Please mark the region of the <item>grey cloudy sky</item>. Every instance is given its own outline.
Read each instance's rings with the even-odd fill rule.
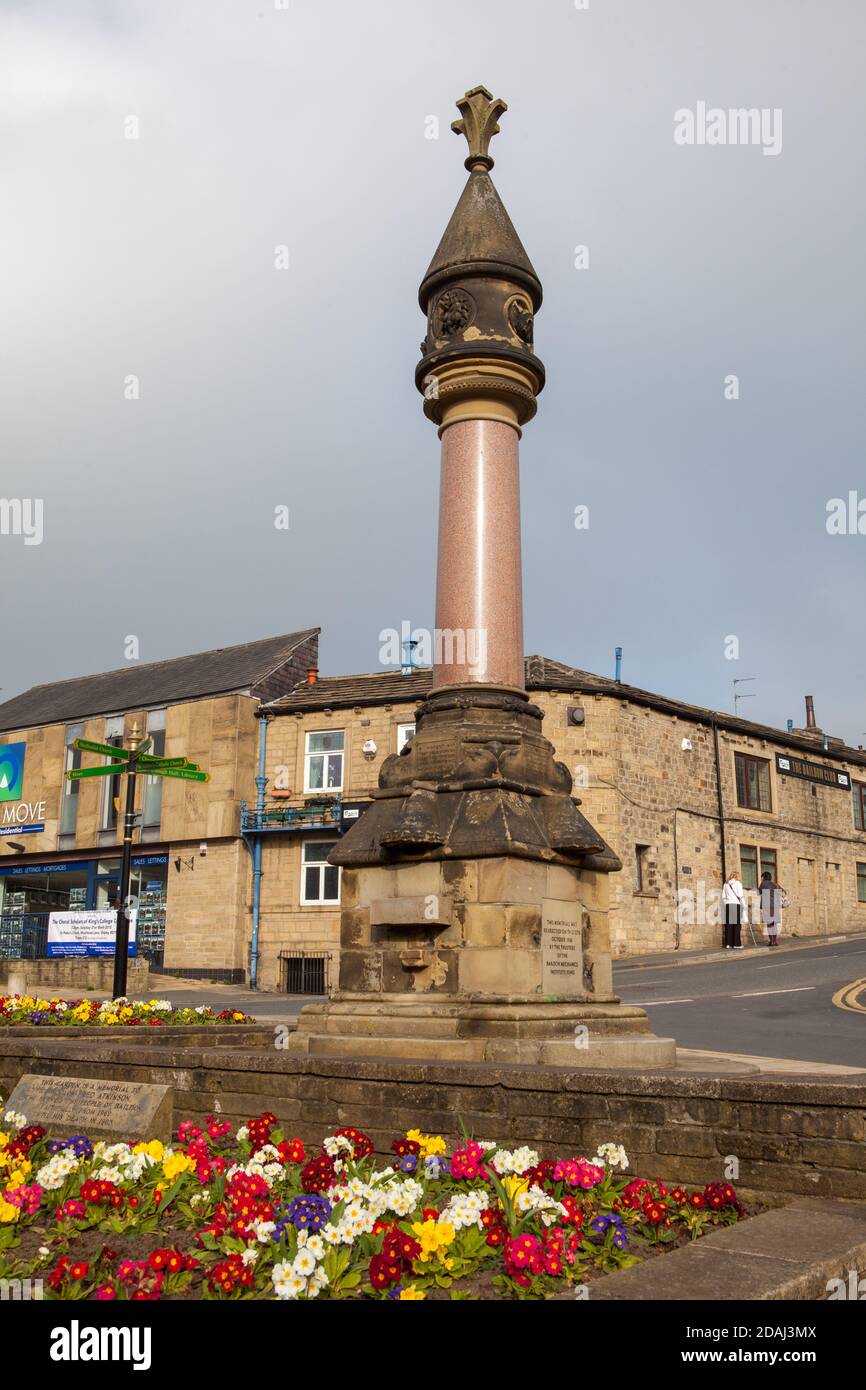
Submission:
[[[866,744],[865,536],[828,535],[827,500],[866,488],[864,473],[864,7],[856,0],[588,0],[436,0],[226,0],[3,0],[0,10],[1,321],[0,436],[3,496],[44,498],[44,543],[0,536],[4,699],[34,683],[123,665],[125,636],[136,634],[144,661],[321,624],[323,673],[376,669],[381,628],[433,624],[438,441],[412,384],[423,328],[416,289],[464,184],[463,145],[449,131],[455,97],[480,82],[507,101],[493,177],[546,289],[535,338],[549,381],[522,445],[526,648],[605,674],[620,643],[630,683],[729,710],[733,677],[758,675],[757,694],[740,712],[771,723],[802,722],[802,694],[814,692],[819,724]],[[675,145],[674,111],[707,106],[782,108],[783,150]],[[290,531],[274,529],[274,507],[290,507]],[[574,530],[574,508],[589,505],[590,530]],[[724,400],[724,377],[739,376],[740,400]],[[140,377],[141,400],[123,399],[128,374]],[[590,247],[590,269],[574,269],[575,245]],[[726,635],[739,637],[740,661],[724,658]],[[278,244],[289,246],[290,270],[273,268]],[[123,138],[128,115],[140,120],[140,139]],[[428,116],[439,117],[441,138],[426,139]]]

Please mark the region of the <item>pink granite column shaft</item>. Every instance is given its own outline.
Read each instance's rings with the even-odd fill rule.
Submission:
[[[443,431],[442,445],[433,687],[472,682],[524,687],[518,431],[508,424],[476,419],[454,422]]]

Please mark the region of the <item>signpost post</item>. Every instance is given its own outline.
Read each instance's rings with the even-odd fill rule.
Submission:
[[[140,737],[137,721],[130,732],[127,749],[80,738],[73,741],[72,747],[78,751],[100,754],[113,760],[110,764],[71,770],[66,774],[69,781],[93,777],[127,776],[114,962],[113,997],[117,999],[126,996],[129,940],[129,891],[132,844],[136,816],[135,807],[136,781],[137,774],[207,782],[210,776],[185,757],[168,758],[151,755],[152,739]]]

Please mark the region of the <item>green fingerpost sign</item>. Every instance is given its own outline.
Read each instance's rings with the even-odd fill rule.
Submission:
[[[67,772],[67,780],[79,780],[90,777],[122,775],[128,772],[128,767],[125,763],[78,769],[74,769]]]

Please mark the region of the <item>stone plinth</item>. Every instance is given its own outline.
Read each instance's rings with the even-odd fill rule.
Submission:
[[[343,871],[339,989],[329,1003],[305,1007],[289,1043],[290,1050],[319,1055],[389,1056],[547,1065],[664,1067],[675,1065],[674,1040],[652,1036],[644,1010],[621,1004],[613,992],[608,934],[608,877],[604,872],[510,856],[475,859],[433,860]]]

